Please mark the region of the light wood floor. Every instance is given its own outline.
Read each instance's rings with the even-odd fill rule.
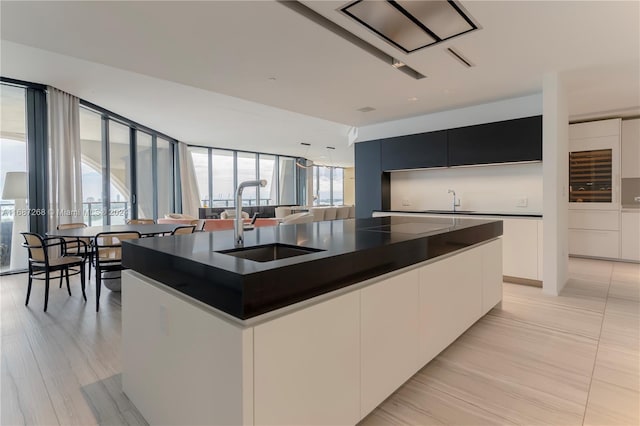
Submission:
[[[560,297],[543,296],[540,289],[505,283],[502,308],[493,310],[399,389],[363,421],[361,425],[434,424],[476,425],[483,424],[536,424],[569,425],[575,424],[640,425],[640,265],[578,259],[570,259],[571,280]],[[0,277],[1,349],[0,417],[2,425],[26,424],[103,425],[147,424],[121,390],[120,340],[121,308],[119,294],[103,290],[100,313],[96,314],[93,284],[87,292],[89,303],[82,300],[78,281],[72,281],[72,297],[67,296],[66,290],[52,286],[48,313],[42,313],[43,288],[35,285],[29,307],[25,307],[26,275]]]

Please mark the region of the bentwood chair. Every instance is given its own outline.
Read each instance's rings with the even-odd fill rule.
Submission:
[[[102,276],[106,272],[111,272],[120,271],[124,269],[122,265],[122,248],[121,243],[126,240],[137,239],[141,237],[140,233],[136,232],[126,232],[122,233],[114,232],[104,232],[96,235],[94,242],[96,250],[95,258],[96,260],[96,312],[99,312],[99,305],[102,280],[116,279],[120,279],[120,276]]]
[[[86,255],[67,255],[66,242],[62,237],[52,237],[44,238],[35,233],[23,232],[22,234],[25,240],[23,246],[27,248],[29,253],[28,268],[28,286],[25,304],[28,306],[33,280],[45,280],[45,288],[44,311],[47,311],[49,292],[49,283],[53,273],[58,272],[61,287],[63,276],[65,276],[69,296],[71,296],[69,277],[71,275],[80,275],[82,292],[84,300],[86,301],[85,285],[85,275],[84,271]],[[86,254],[86,247],[85,247],[77,252]],[[79,247],[85,244],[83,241],[76,241]]]
[[[153,219],[139,218],[141,219],[128,219],[126,222],[126,224],[155,224],[155,220]]]
[[[193,233],[196,227],[195,225],[188,225],[184,226],[180,226],[175,228],[171,233],[171,235],[178,235],[189,234]]]
[[[91,243],[91,238],[87,237],[61,237],[66,241],[67,255],[74,255],[83,256],[88,259],[89,263],[88,274],[88,278],[91,279],[91,266],[93,263],[93,247]],[[57,226],[57,230],[73,229],[88,227],[85,223],[70,223],[68,224],[60,224]],[[79,241],[83,241],[84,245],[80,245]]]

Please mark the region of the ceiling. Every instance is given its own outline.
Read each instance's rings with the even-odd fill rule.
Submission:
[[[304,4],[428,77],[416,81],[333,33],[273,1],[16,2],[1,1],[2,75],[50,84],[190,143],[308,156],[317,161],[352,165],[353,153],[346,136],[351,126],[359,126],[540,92],[544,73],[559,72],[567,82],[570,115],[580,117],[614,111],[631,111],[640,107],[640,2],[592,1],[465,1],[459,2],[482,29],[406,55],[338,12],[344,1],[305,1]],[[477,66],[465,68],[445,51],[453,46]],[[309,151],[298,144],[303,141],[313,144]],[[376,110],[364,113],[357,110],[368,106]],[[326,146],[335,146],[328,159]]]

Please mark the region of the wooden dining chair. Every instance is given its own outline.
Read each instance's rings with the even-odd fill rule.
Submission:
[[[93,263],[93,247],[91,238],[87,237],[62,237],[66,242],[67,254],[74,255],[85,256],[88,260],[89,265],[88,272],[88,278],[91,279],[91,266]],[[75,229],[88,227],[85,223],[70,223],[68,224],[60,224],[57,226],[57,230]],[[82,241],[84,245],[79,244],[78,241]],[[88,252],[81,253],[84,249]]]
[[[155,220],[154,219],[140,218],[138,219],[128,219],[126,222],[126,224],[155,224]]]
[[[180,226],[175,228],[171,233],[171,235],[177,235],[190,234],[194,232],[196,227],[195,225],[188,225],[184,226]]]
[[[71,275],[80,275],[82,292],[84,300],[86,301],[84,268],[86,259],[86,255],[68,255],[66,249],[66,241],[60,237],[52,237],[44,238],[35,233],[23,232],[22,234],[25,240],[23,246],[28,249],[28,285],[25,306],[29,301],[33,280],[45,280],[45,288],[44,311],[47,312],[49,292],[49,284],[53,272],[59,272],[60,286],[62,285],[63,276],[66,277],[66,282],[69,296],[71,296],[69,277]],[[84,245],[83,241],[76,241],[77,244]],[[79,253],[86,253],[86,250],[78,250]]]
[[[99,312],[99,303],[101,290],[102,280],[117,279],[121,277],[103,277],[103,273],[110,272],[120,271],[124,269],[122,265],[122,241],[141,238],[140,232],[104,232],[96,235],[94,241],[96,252],[95,256],[96,262],[96,312]]]

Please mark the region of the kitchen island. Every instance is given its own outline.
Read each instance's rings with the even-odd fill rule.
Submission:
[[[182,236],[145,239],[123,244],[124,265],[131,269],[123,273],[123,390],[150,423],[201,424],[355,424],[502,299],[501,222],[496,220],[386,217],[261,228],[246,233],[245,248],[259,246],[271,249],[233,251],[233,232],[199,233]],[[264,253],[285,257],[277,260],[264,259]]]

